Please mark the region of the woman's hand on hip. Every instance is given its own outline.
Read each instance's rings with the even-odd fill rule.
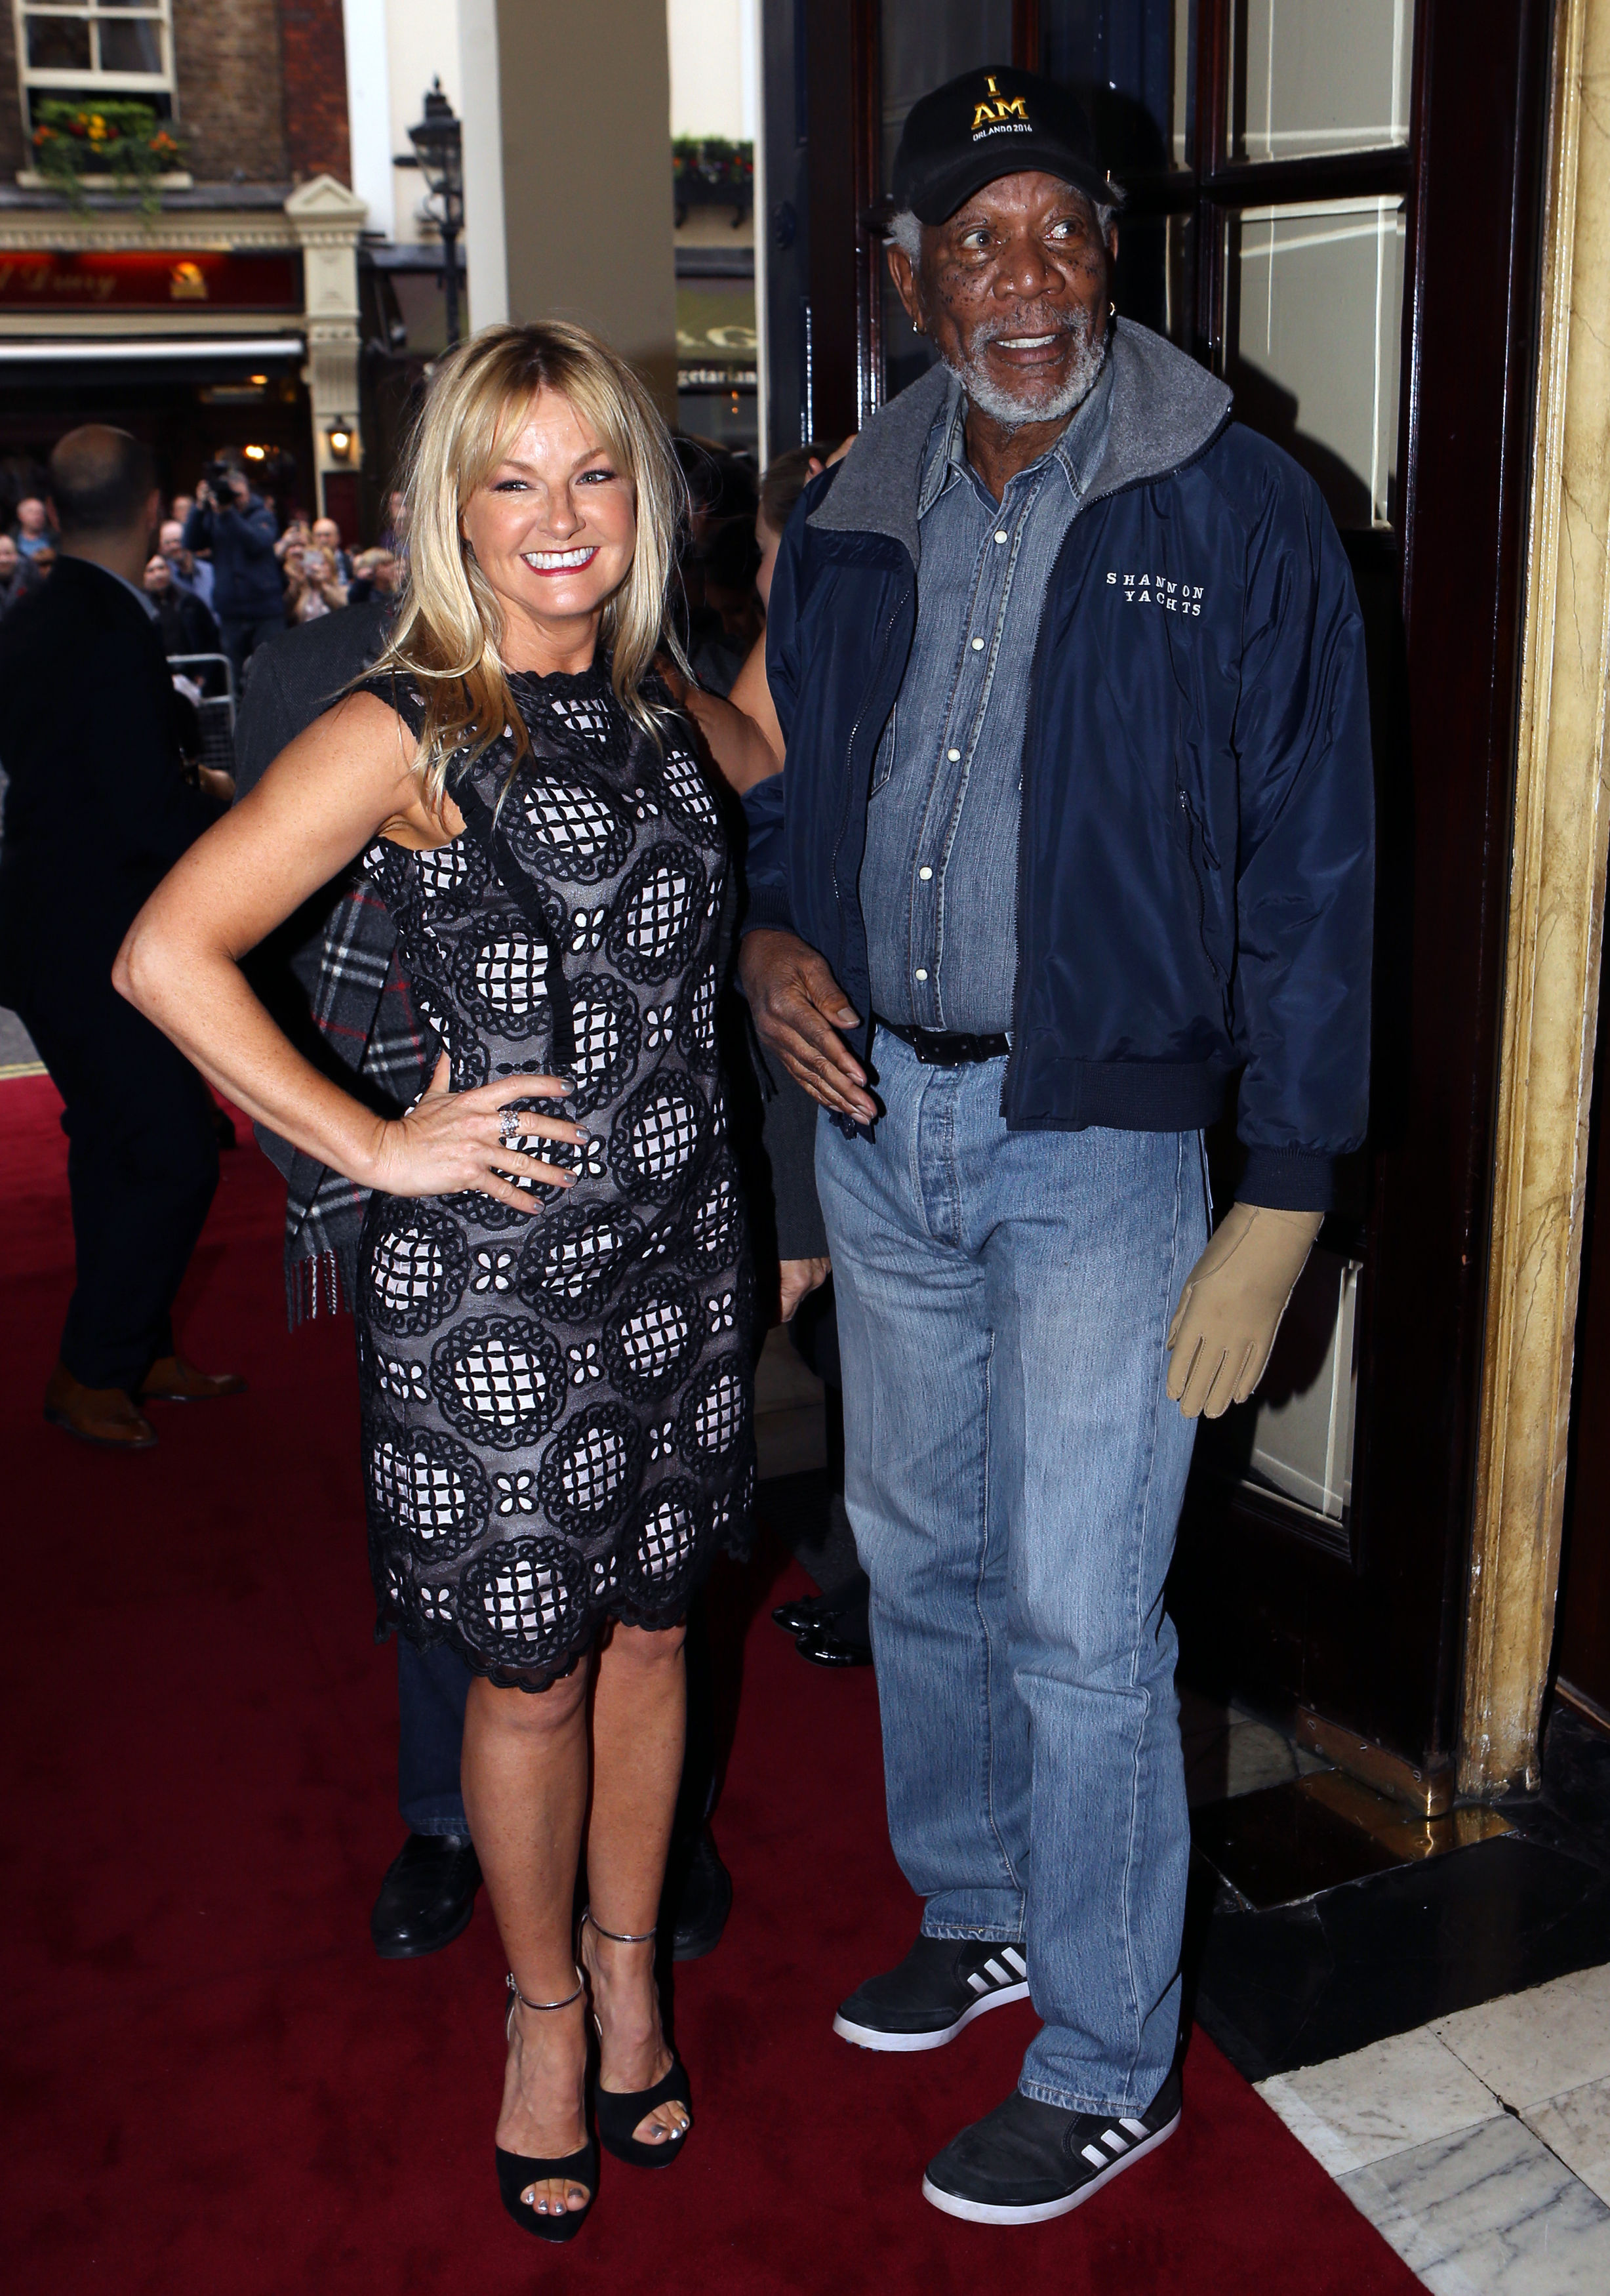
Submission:
[[[518,1152],[527,1141],[576,1144],[589,1137],[584,1127],[560,1116],[541,1116],[511,1104],[535,1099],[563,1100],[573,1089],[568,1079],[554,1076],[512,1075],[456,1095],[450,1088],[450,1062],[444,1052],[424,1094],[405,1116],[381,1125],[366,1183],[381,1193],[405,1197],[421,1197],[475,1189],[528,1215],[542,1210],[542,1203],[506,1177],[511,1169],[526,1181],[567,1188],[574,1184],[574,1173]]]

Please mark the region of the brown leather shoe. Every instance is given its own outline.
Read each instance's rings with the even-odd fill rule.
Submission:
[[[90,1444],[127,1451],[142,1450],[154,1447],[158,1439],[154,1430],[126,1392],[119,1389],[91,1389],[78,1381],[59,1361],[47,1382],[43,1414],[48,1423]]]
[[[245,1391],[246,1382],[241,1374],[207,1374],[176,1356],[169,1356],[154,1360],[138,1390],[140,1401],[153,1399],[184,1401],[212,1399]]]

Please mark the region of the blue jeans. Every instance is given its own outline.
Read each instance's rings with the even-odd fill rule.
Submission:
[[[412,1833],[470,1837],[460,1783],[462,1734],[466,1702],[471,1674],[462,1660],[444,1644],[421,1650],[401,1635],[396,1637],[399,1707],[398,1775],[400,1813]]]
[[[1173,1677],[1177,1643],[1163,1595],[1196,1431],[1166,1398],[1165,1335],[1180,1292],[1208,1235],[1206,1193],[1199,1136],[1107,1131],[1009,1133],[1000,1113],[1003,1062],[932,1069],[882,1029],[873,1056],[886,1110],[870,1143],[819,1123],[816,1172],[834,1270],[844,1380],[847,1506],[869,1578],[892,1845],[910,1883],[925,1899],[924,1934],[1024,1942],[1041,2030],[1027,2052],[1019,2085],[1027,2096],[1077,2111],[1137,2114],[1162,2086],[1176,2048],[1189,1832]]]

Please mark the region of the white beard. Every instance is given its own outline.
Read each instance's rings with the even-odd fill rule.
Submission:
[[[1009,429],[1067,419],[1085,398],[1099,374],[1107,351],[1106,331],[1093,340],[1087,319],[1082,313],[1075,333],[1077,348],[1073,369],[1060,387],[1031,386],[1026,395],[1015,394],[993,379],[985,367],[983,344],[970,360],[946,361],[961,382],[972,405]]]

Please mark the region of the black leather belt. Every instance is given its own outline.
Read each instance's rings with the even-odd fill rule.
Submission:
[[[1007,1057],[1010,1050],[1009,1037],[1003,1033],[989,1034],[937,1031],[889,1022],[878,1017],[875,1023],[910,1046],[920,1063],[949,1068]]]

